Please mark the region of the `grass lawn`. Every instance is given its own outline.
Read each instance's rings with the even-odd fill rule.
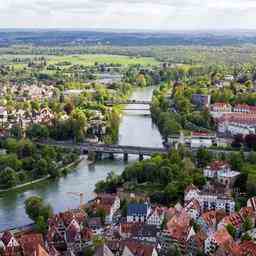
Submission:
[[[87,54],[85,55],[61,56],[59,56],[49,57],[48,63],[50,64],[54,64],[65,61],[70,62],[73,64],[88,65],[88,66],[93,65],[96,63],[94,62],[110,64],[111,63],[115,64],[128,65],[136,64],[149,65],[158,65],[159,63],[158,61],[153,58],[147,57],[133,57],[118,55],[113,55],[93,54]]]

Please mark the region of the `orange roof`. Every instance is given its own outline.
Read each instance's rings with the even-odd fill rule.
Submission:
[[[237,212],[230,214],[230,215],[223,218],[223,223],[226,224],[231,224],[236,228],[240,228],[243,222],[243,220],[239,213],[235,213]]]
[[[242,253],[243,256],[256,256],[256,244],[252,241],[246,241],[244,242],[240,245]]]
[[[230,244],[233,242],[233,239],[226,229],[227,228],[223,228],[218,231],[213,235],[213,239],[215,240],[218,246]]]
[[[19,238],[19,242],[21,246],[24,256],[28,256],[32,255],[32,253],[36,250],[38,246],[44,246],[43,238],[42,234],[36,233],[28,234],[24,235]]]

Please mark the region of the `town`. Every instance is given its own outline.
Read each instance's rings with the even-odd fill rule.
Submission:
[[[128,34],[74,31],[36,32],[0,32],[4,39],[0,41],[0,256],[172,256],[177,255],[200,256],[256,256],[256,80],[255,47],[247,44],[239,45],[240,35],[235,37],[214,35],[214,42],[206,35],[191,34],[188,40],[186,35],[169,35],[175,45],[165,46],[162,42],[170,42],[160,34]],[[229,41],[238,42],[237,48]],[[248,43],[251,39],[240,36]],[[203,44],[194,46],[194,42]]]

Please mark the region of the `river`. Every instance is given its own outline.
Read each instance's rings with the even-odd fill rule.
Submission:
[[[115,171],[118,175],[122,172],[127,164],[131,164],[137,160],[137,157],[133,156],[129,156],[129,161],[125,164],[123,161],[123,155],[115,156],[115,160],[105,160],[99,161],[93,166],[89,167],[87,160],[83,160],[77,167],[75,171],[66,176],[55,181],[50,180],[36,185],[31,189],[27,191],[18,193],[14,192],[0,198],[0,230],[7,229],[28,224],[31,222],[26,215],[24,208],[24,201],[29,197],[35,195],[41,196],[47,202],[51,204],[55,212],[57,212],[76,207],[79,205],[79,198],[75,196],[68,194],[68,192],[81,192],[85,193],[85,201],[89,200],[93,198],[93,192],[95,184],[100,180],[104,179],[111,170]],[[157,147],[162,146],[162,141],[161,136],[157,128],[152,122],[151,118],[148,114],[147,106],[140,106],[132,105],[127,107],[136,109],[145,108],[145,110],[125,110],[120,126],[119,133],[119,144],[123,145],[140,146],[146,146]],[[136,89],[130,99],[150,100],[152,96],[153,87],[148,87],[146,88]]]

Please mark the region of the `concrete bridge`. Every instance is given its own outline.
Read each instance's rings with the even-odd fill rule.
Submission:
[[[101,159],[102,158],[102,154],[109,154],[110,158],[114,158],[114,154],[123,154],[124,161],[127,161],[129,155],[137,155],[139,156],[139,160],[143,160],[144,156],[150,156],[157,153],[168,153],[168,149],[164,148],[145,147],[135,146],[110,145],[105,144],[83,143],[78,144],[62,142],[47,142],[38,144],[45,144],[58,147],[67,148],[77,149],[80,150],[81,154],[89,154],[93,153],[97,159]]]
[[[107,106],[120,105],[150,105],[151,103],[151,101],[145,100],[124,100],[116,101],[112,100],[114,101],[105,101],[105,103]]]

